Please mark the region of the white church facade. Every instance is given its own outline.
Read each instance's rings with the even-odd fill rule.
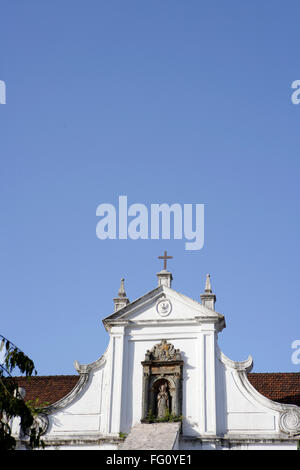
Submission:
[[[42,438],[48,449],[166,449],[181,450],[224,449],[296,449],[300,438],[300,407],[271,400],[257,391],[249,381],[247,375],[252,367],[252,357],[243,362],[235,362],[224,355],[218,345],[218,336],[225,327],[225,317],[215,310],[216,295],[212,292],[209,274],[200,303],[172,289],[172,274],[165,269],[157,274],[158,286],[133,302],[127,299],[122,279],[118,297],[114,299],[115,312],[102,320],[110,338],[108,348],[100,358],[91,364],[83,365],[75,361],[75,367],[80,377],[74,388],[64,397],[47,407],[38,420],[44,431]]]

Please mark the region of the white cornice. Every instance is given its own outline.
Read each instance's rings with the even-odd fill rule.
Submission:
[[[149,292],[112,314],[103,319],[103,323],[107,331],[109,331],[112,325],[121,324],[120,322],[124,322],[129,321],[129,324],[139,324],[139,320],[130,319],[130,316],[140,309],[144,309],[161,297],[169,297],[172,299],[176,299],[177,301],[194,310],[194,321],[200,322],[204,321],[208,322],[219,323],[219,331],[225,327],[225,320],[223,315],[202,305],[202,304],[166,286],[160,286]],[[163,318],[158,321],[163,323]],[[146,323],[151,324],[151,319]],[[123,326],[127,326],[125,322]],[[157,321],[155,321],[156,325]]]

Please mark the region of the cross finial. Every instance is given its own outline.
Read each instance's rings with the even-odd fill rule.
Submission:
[[[167,260],[169,259],[173,259],[173,256],[167,256],[167,251],[164,251],[164,256],[159,256],[158,259],[163,259],[164,261],[164,270],[168,269],[167,268]]]

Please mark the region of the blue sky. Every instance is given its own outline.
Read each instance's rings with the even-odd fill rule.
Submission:
[[[300,371],[300,366],[291,362],[291,342],[300,338],[299,317],[299,182],[300,166],[299,143],[300,107],[291,103],[291,83],[300,78],[299,41],[299,1],[166,1],[102,0],[0,1],[1,15],[0,44],[0,79],[6,82],[6,105],[0,105],[0,247],[0,296],[1,332],[33,358],[40,375],[74,374],[73,361],[88,363],[97,359],[105,350],[109,338],[100,321],[113,311],[113,301],[123,276],[128,297],[133,300],[157,286],[156,274],[163,264],[156,258],[166,250],[175,257],[168,265],[174,276],[173,288],[199,301],[204,288],[206,272],[210,273],[217,300],[216,309],[225,315],[227,327],[220,335],[219,343],[224,353],[234,360],[244,360],[251,354],[254,360],[254,371]],[[96,236],[96,207],[102,203],[117,204],[119,195],[127,195],[129,203],[205,204],[205,244],[201,251],[185,251],[183,240],[99,240]]]

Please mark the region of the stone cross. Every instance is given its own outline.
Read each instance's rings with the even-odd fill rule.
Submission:
[[[164,261],[164,270],[168,269],[167,268],[167,260],[169,259],[173,259],[173,256],[167,256],[167,251],[164,251],[164,256],[159,256],[158,259],[163,259]]]

